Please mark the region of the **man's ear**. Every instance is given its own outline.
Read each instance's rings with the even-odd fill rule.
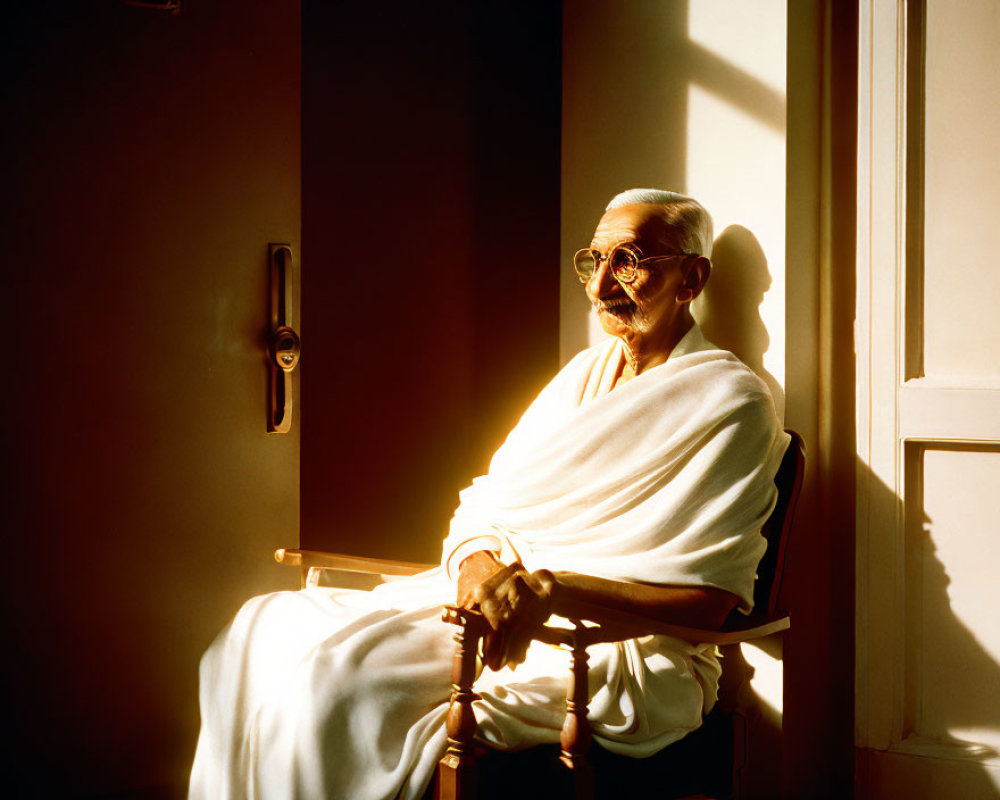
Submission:
[[[711,262],[703,256],[699,256],[687,265],[683,274],[683,279],[677,293],[677,301],[683,303],[689,303],[700,294],[708,280],[711,270]]]

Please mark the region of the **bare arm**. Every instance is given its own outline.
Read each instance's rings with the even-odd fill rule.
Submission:
[[[471,555],[462,565],[463,576],[468,563],[470,579],[463,594],[461,577],[459,601],[466,608],[479,608],[496,635],[489,637],[485,647],[487,665],[495,669],[506,663],[518,663],[524,659],[533,632],[554,613],[570,618],[584,617],[600,623],[614,620],[601,618],[601,608],[643,615],[669,623],[704,629],[719,628],[739,601],[735,595],[714,587],[637,584],[568,572],[552,573],[544,569],[529,574],[520,564],[504,566],[492,558],[493,567],[485,580],[471,581],[475,566]]]
[[[699,586],[659,585],[631,583],[568,572],[552,573],[551,598],[551,612],[570,618],[581,617],[581,605],[588,604],[586,618],[595,617],[591,604],[655,618],[663,622],[704,629],[718,629],[739,602],[739,598],[729,592],[715,587]]]

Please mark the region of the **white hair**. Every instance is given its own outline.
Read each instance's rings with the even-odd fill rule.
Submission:
[[[664,207],[666,222],[684,231],[681,247],[683,252],[701,255],[710,258],[713,244],[713,221],[707,210],[695,199],[676,192],[647,188],[633,188],[617,194],[607,205],[606,211],[630,204],[656,204]]]

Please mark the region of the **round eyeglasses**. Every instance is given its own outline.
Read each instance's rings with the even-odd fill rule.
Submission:
[[[574,256],[574,267],[582,284],[590,281],[602,261],[608,261],[610,270],[617,281],[624,284],[631,283],[636,279],[640,265],[659,260],[689,257],[689,253],[672,253],[644,258],[636,244],[624,243],[614,247],[606,257],[593,248],[580,249]]]

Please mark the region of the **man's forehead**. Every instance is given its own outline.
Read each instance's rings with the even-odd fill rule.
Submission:
[[[654,204],[630,204],[606,211],[597,225],[591,244],[599,249],[609,248],[625,242],[634,242],[642,247],[644,243],[648,246],[668,244],[680,233],[664,219],[662,209]]]

